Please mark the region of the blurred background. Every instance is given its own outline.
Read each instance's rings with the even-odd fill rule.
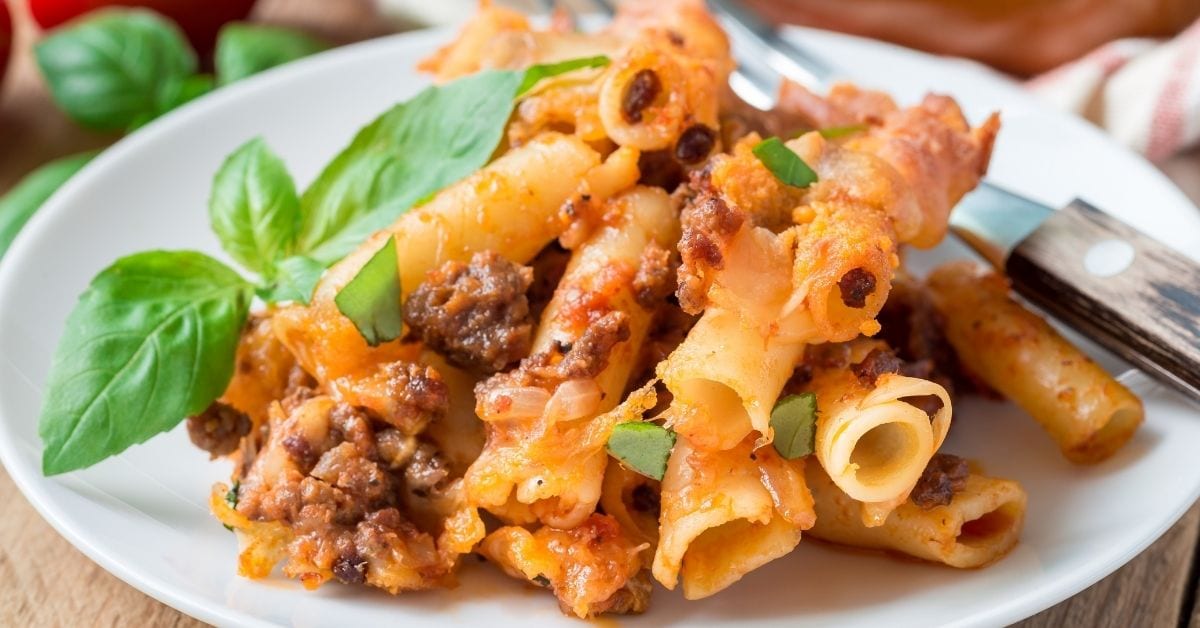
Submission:
[[[1194,198],[1200,195],[1200,176],[1186,176],[1200,167],[1194,152],[1200,132],[1200,0],[744,0],[747,4],[774,23],[795,23],[871,37],[939,54],[969,57],[1009,75],[1054,107],[1073,111],[1106,129],[1116,140],[1165,167]],[[199,72],[213,72],[213,56],[223,24],[247,22],[303,33],[318,42],[302,52],[278,53],[277,63],[320,49],[425,26],[459,22],[471,14],[478,0],[124,0],[0,0],[0,51],[0,110],[0,196],[39,166],[55,158],[108,145],[129,130],[73,122],[69,106],[54,102],[31,48],[41,38],[88,19],[88,13],[112,5],[144,6],[158,11],[180,27],[199,57]],[[535,14],[545,8],[541,0],[494,0]],[[587,0],[563,0],[566,7],[587,12]]]

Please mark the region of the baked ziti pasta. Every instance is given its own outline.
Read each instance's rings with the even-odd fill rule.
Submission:
[[[331,195],[368,187],[381,206],[358,208],[377,231],[321,260],[297,237],[282,259],[263,263],[262,307],[230,324],[231,373],[188,419],[188,435],[205,451],[233,462],[231,482],[213,487],[210,509],[238,537],[240,575],[264,579],[278,569],[311,589],[332,582],[399,592],[454,586],[464,556],[475,554],[514,579],[552,594],[564,613],[580,617],[645,611],[656,581],[692,600],[713,595],[810,539],[904,554],[959,569],[999,561],[1018,542],[1027,501],[1019,482],[982,476],[969,462],[943,452],[961,394],[1000,391],[1035,416],[1073,461],[1096,462],[1125,444],[1143,417],[1139,400],[1007,294],[1005,279],[960,263],[940,267],[925,283],[902,267],[905,247],[935,247],[946,234],[949,211],[985,174],[1000,121],[994,113],[972,126],[953,99],[935,94],[903,107],[884,94],[841,83],[823,96],[786,82],[776,109],[762,112],[740,102],[727,85],[734,63],[725,34],[700,0],[629,0],[607,27],[584,33],[560,17],[541,29],[518,13],[486,3],[454,40],[421,64],[437,83],[392,116],[346,150],[366,150],[378,170],[336,182]],[[406,161],[404,151],[442,115],[458,121],[448,137],[437,137],[429,164]],[[392,208],[383,190],[398,181],[419,188],[427,175],[443,182],[416,202]],[[333,231],[346,216],[321,214],[304,218]],[[311,270],[308,284],[283,270],[286,261]],[[446,103],[462,85],[485,86]],[[317,213],[305,192],[296,211]]]
[[[927,283],[935,304],[946,320],[946,336],[964,365],[992,388],[1004,394],[1032,416],[1058,444],[1064,456],[1076,463],[1097,463],[1111,456],[1131,438],[1145,416],[1141,400],[1043,320],[1010,298],[1007,279],[971,261],[946,263],[932,271]]]

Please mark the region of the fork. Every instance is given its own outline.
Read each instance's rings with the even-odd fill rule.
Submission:
[[[1168,384],[1200,402],[1200,265],[1079,199],[1057,211],[985,180],[951,212],[951,231],[1009,277],[1018,294]],[[764,111],[773,106],[783,76],[815,92],[824,91],[841,76],[830,63],[790,41],[733,0],[707,0],[727,28],[738,64],[730,79],[730,88],[744,101]],[[616,13],[611,0],[590,0],[610,17]],[[557,5],[553,0],[542,0],[549,11]],[[1104,264],[1089,264],[1089,258],[1102,260]]]

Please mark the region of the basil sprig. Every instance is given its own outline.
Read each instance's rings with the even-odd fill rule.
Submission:
[[[818,180],[817,175],[802,158],[790,149],[777,137],[770,137],[753,147],[752,152],[772,173],[779,181],[787,185],[800,188],[805,188]]]
[[[657,480],[663,480],[670,454],[677,438],[675,432],[651,422],[632,421],[615,424],[607,445],[608,453],[618,460],[626,467],[647,477]]]
[[[252,140],[235,151],[217,171],[209,206],[211,225],[229,255],[263,279],[257,286],[217,260],[195,252],[152,251],[122,258],[96,277],[73,310],[53,360],[38,429],[44,443],[43,470],[48,475],[84,468],[177,425],[185,417],[202,411],[225,390],[231,378],[237,343],[255,293],[268,302],[308,301],[324,268],[415,204],[483,166],[495,151],[528,74],[542,78],[596,64],[594,59],[583,65],[568,63],[522,71],[486,72],[427,89],[372,121],[329,165],[299,198],[285,167],[261,140]],[[401,331],[400,289],[394,238],[334,300],[371,344],[398,338]],[[117,116],[97,117],[96,121],[131,120],[135,106]]]
[[[0,199],[0,258],[2,258],[20,230],[42,204],[66,181],[95,156],[96,152],[87,152],[53,161],[30,173]]]
[[[215,176],[209,203],[209,211],[212,228],[231,257],[243,265],[268,279],[274,278],[278,262],[292,253],[300,223],[300,202],[295,185],[284,164],[267,146],[260,137],[245,144],[228,157]]]
[[[57,103],[71,117],[85,126],[98,129],[133,129],[214,89],[214,76],[196,73],[196,56],[176,27],[169,21],[147,10],[110,9],[89,15],[77,24],[55,32],[35,47],[36,58]],[[216,64],[222,85],[324,49],[326,45],[302,33],[277,27],[230,23],[223,28],[217,46]],[[0,199],[0,258],[19,230],[50,194],[96,154],[92,152],[56,160],[31,173],[16,187]],[[247,260],[231,250],[231,256],[259,273],[269,273],[272,267]],[[285,292],[290,300],[296,297],[296,290]],[[276,172],[267,172],[271,179],[279,179]],[[253,179],[243,179],[252,186]]]
[[[279,261],[275,266],[273,282],[260,287],[258,291],[258,296],[268,303],[278,303],[291,302],[309,304],[311,296],[326,267],[322,264],[304,256],[292,256]]]
[[[236,346],[253,297],[253,286],[228,267],[198,252],[148,251],[120,259],[94,279],[67,320],[66,329],[53,358],[38,430],[44,444],[43,472],[49,475],[86,467],[176,425],[183,417],[201,412],[223,392],[232,375]]]
[[[335,298],[335,303],[341,313],[352,321],[368,344],[373,347],[395,339],[401,335],[403,324],[401,305],[401,287],[395,237],[389,237],[386,244],[377,251],[350,282],[339,291]]]
[[[329,47],[324,42],[299,31],[273,26],[233,22],[222,27],[217,40],[214,55],[214,63],[219,84],[225,85],[263,71],[324,50]]]
[[[109,9],[95,13],[73,25],[52,34],[34,47],[37,62],[47,82],[54,100],[72,119],[87,127],[100,130],[115,130],[135,128],[211,88],[211,80],[193,78],[198,68],[197,58],[181,32],[172,22],[148,10],[134,9]]]
[[[790,395],[779,400],[771,411],[770,426],[774,432],[773,444],[777,452],[786,459],[796,459],[814,453],[817,409],[815,394],[809,392],[799,395]]]

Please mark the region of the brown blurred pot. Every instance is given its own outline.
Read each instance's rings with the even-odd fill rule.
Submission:
[[[1200,17],[1200,0],[743,0],[772,21],[800,24],[876,38],[935,53],[970,57],[1019,76],[1039,73],[1078,57],[1108,41],[1126,37],[1166,37],[1174,35]]]

